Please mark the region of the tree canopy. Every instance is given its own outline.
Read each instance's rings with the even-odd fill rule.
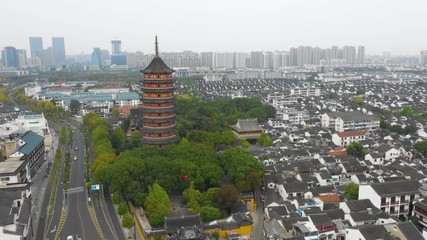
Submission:
[[[419,142],[418,142],[414,145],[415,149],[425,157],[427,157],[427,141],[421,141]]]
[[[158,183],[154,183],[150,188],[146,199],[144,203],[144,209],[149,221],[152,226],[161,227],[164,223],[164,217],[168,214],[171,204],[171,200],[166,192]]]
[[[275,116],[275,110],[272,106],[263,104],[259,99],[241,98],[229,99],[227,98],[214,101],[209,101],[205,102],[199,98],[193,96],[183,95],[178,97],[176,102],[178,123],[177,128],[178,135],[181,137],[187,137],[190,141],[207,142],[216,146],[220,144],[231,145],[235,144],[235,140],[228,130],[230,125],[236,123],[238,119],[253,118],[257,118],[261,123]]]
[[[368,153],[367,150],[364,149],[362,144],[359,142],[353,142],[352,144],[348,145],[346,149],[348,154],[350,154],[357,157],[361,157],[367,154]]]
[[[81,108],[81,104],[78,100],[74,99],[71,99],[69,106],[69,107],[71,114],[76,115],[78,114]]]
[[[359,185],[355,183],[351,182],[346,187],[344,191],[345,196],[347,200],[357,200],[358,198]]]
[[[255,158],[252,154],[245,150],[240,148],[232,148],[224,151],[220,157],[220,163],[222,167],[226,173],[231,182],[235,184],[242,191],[251,191],[255,188],[259,187],[262,181],[264,174],[265,169],[263,164]]]

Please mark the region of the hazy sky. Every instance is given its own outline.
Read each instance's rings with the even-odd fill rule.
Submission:
[[[110,41],[115,38],[122,39],[122,51],[141,51],[145,53],[154,53],[154,34],[158,34],[161,51],[180,51],[184,50],[203,51],[238,51],[247,52],[255,50],[284,50],[301,45],[324,47],[350,45],[365,45],[367,54],[380,54],[384,51],[389,51],[396,55],[418,55],[421,49],[427,49],[427,22],[426,18],[427,0],[421,0],[0,0],[0,14],[2,21],[0,29],[0,47],[13,46],[26,49],[29,56],[29,36],[42,36],[45,48],[51,45],[51,36],[64,36],[67,54],[90,53],[95,46],[111,51]]]

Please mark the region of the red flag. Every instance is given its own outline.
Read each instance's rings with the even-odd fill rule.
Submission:
[[[181,179],[185,181],[189,178],[188,177],[187,175],[184,175],[180,178],[183,178]]]

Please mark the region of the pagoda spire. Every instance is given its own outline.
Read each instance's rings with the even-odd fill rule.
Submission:
[[[159,56],[158,53],[158,47],[157,34],[155,37],[155,56],[159,57],[157,56]]]

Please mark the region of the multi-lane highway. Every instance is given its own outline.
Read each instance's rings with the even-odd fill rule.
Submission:
[[[67,151],[70,151],[71,159],[71,173],[69,193],[64,195],[66,200],[64,202],[63,184],[58,184],[57,196],[54,207],[54,212],[47,220],[45,231],[45,239],[67,239],[68,236],[73,236],[73,239],[90,239],[124,239],[124,237],[118,221],[115,216],[110,217],[112,207],[110,202],[104,200],[100,190],[90,191],[86,191],[85,174],[86,165],[85,156],[86,156],[83,133],[77,128],[71,125],[74,130],[73,137],[73,146],[66,146]],[[92,161],[94,156],[90,151],[89,155]],[[64,175],[62,170],[61,181],[63,183]]]

